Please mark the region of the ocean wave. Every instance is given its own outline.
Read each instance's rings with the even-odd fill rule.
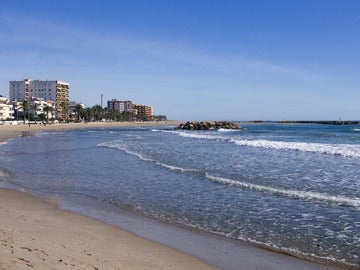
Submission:
[[[360,129],[358,128],[354,129],[353,130],[353,131],[358,132],[360,132]]]
[[[221,140],[233,143],[239,146],[253,147],[270,149],[281,150],[287,150],[307,152],[317,153],[331,155],[336,155],[345,157],[356,158],[360,158],[360,145],[356,144],[326,144],[318,143],[296,142],[279,141],[271,140],[266,140],[262,139],[258,140],[239,139],[222,136],[207,134],[192,133],[188,132],[170,131],[166,131],[169,132],[175,133],[182,137],[189,138],[211,140]]]
[[[132,151],[128,149],[124,146],[122,144],[116,143],[103,143],[96,146],[102,147],[115,148],[116,148],[123,151],[144,161],[153,163],[157,165],[168,169],[173,171],[188,172],[195,173],[200,171],[196,169],[177,167],[179,166],[170,165],[147,157],[142,154]]]
[[[189,133],[191,132],[174,132],[176,133],[180,136],[186,138],[204,139],[209,140],[223,140],[227,139],[226,137],[222,136],[217,136],[209,134]]]
[[[226,137],[220,136],[216,136],[209,134],[205,134],[207,133],[203,131],[203,133],[201,134],[192,132],[188,132],[173,130],[151,130],[153,131],[167,133],[171,133],[176,134],[182,137],[188,138],[201,139],[213,140],[222,139],[226,139]]]
[[[344,144],[324,144],[316,143],[294,142],[275,141],[263,140],[248,140],[230,139],[230,142],[237,144],[235,145],[243,146],[265,148],[269,149],[284,150],[294,150],[298,151],[318,153],[332,155],[338,155],[346,157],[360,158],[360,145]]]
[[[260,185],[244,182],[212,175],[206,172],[206,178],[213,181],[224,184],[229,185],[245,188],[276,194],[279,194],[294,198],[297,198],[311,201],[313,200],[318,201],[345,206],[349,206],[354,207],[360,210],[360,198],[350,198],[342,196],[336,196],[328,194],[308,191],[290,190]]]
[[[218,131],[216,132],[223,132],[236,133],[241,131],[243,130],[235,129],[227,129],[221,128],[216,130]]]

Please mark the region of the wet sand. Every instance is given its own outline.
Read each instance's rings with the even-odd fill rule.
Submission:
[[[217,269],[212,264],[224,269],[310,269],[317,270],[336,269],[335,267],[320,265],[258,248],[240,241],[225,240],[219,237],[213,237],[207,234],[189,231],[184,229],[154,221],[141,221],[142,231],[124,227],[123,230],[91,218],[60,209],[55,205],[21,192],[7,189],[0,189],[0,269],[153,269]],[[89,123],[87,124],[68,124],[40,126],[0,126],[0,142],[13,137],[20,136],[24,133],[45,130],[61,130],[116,126],[153,125],[155,123]],[[157,123],[167,125],[177,125],[177,122]],[[133,224],[141,220],[135,218]]]

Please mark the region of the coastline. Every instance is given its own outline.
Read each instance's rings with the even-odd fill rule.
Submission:
[[[60,209],[55,205],[19,191],[0,188],[0,244],[0,269],[28,269],[29,267],[37,269],[67,269],[71,267],[75,269],[204,269],[216,269],[197,258],[193,257],[152,241],[141,238],[131,233],[88,217],[72,213],[66,210]],[[77,124],[62,124],[42,126],[38,125],[26,126],[0,126],[0,144],[8,139],[19,136],[24,132],[34,132],[48,130],[84,129],[121,126],[150,125],[172,125],[172,122],[152,123],[99,123]]]
[[[31,126],[25,125],[0,125],[0,143],[1,143],[8,139],[16,137],[21,136],[23,132],[30,132],[58,130],[84,129],[95,128],[123,127],[132,126],[165,126],[167,125],[172,126],[172,125],[176,126],[182,122],[178,121],[161,121],[157,122],[100,122],[78,123],[54,124],[47,124],[46,126],[38,124],[31,124]]]
[[[66,210],[62,210],[51,204],[21,192],[5,189],[0,189],[0,214],[2,218],[0,222],[0,269],[27,269],[31,265],[37,269],[48,269],[56,265],[56,269],[64,269],[74,264],[75,269],[127,269],[217,269],[199,260],[201,259],[225,269],[237,269],[230,265],[237,265],[239,269],[287,269],[291,267],[297,269],[339,269],[334,267],[316,264],[282,254],[261,249],[240,241],[225,240],[218,237],[210,237],[205,234],[183,230],[170,225],[163,225],[158,222],[153,222],[154,229],[159,235],[166,230],[174,230],[179,233],[177,238],[168,237],[170,242],[159,240],[156,236],[152,239],[150,231],[144,234],[134,232],[129,234],[130,228],[119,229],[96,220],[82,215],[78,215]],[[0,143],[13,137],[21,136],[23,132],[32,132],[48,130],[58,130],[100,128],[123,126],[177,125],[178,122],[169,121],[158,123],[99,123],[77,124],[61,124],[42,126],[0,126]],[[188,243],[173,244],[171,241],[181,240],[185,233]],[[233,260],[232,264],[226,261],[226,256]],[[215,254],[208,254],[211,250]],[[166,231],[165,235],[171,235]]]

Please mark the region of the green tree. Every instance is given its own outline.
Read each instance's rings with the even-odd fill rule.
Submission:
[[[20,105],[23,110],[23,119],[25,125],[26,119],[26,115],[28,111],[29,107],[29,101],[25,99],[21,102],[21,104]]]
[[[48,123],[49,114],[50,108],[50,106],[46,105],[45,105],[43,109],[43,110],[46,114],[46,122]]]
[[[38,108],[37,103],[34,103],[33,107],[32,105],[31,108],[33,111],[34,109],[34,114],[32,116],[35,120],[36,121],[38,116],[37,113],[37,106]]]
[[[95,121],[100,121],[103,117],[104,110],[100,105],[96,105],[92,107],[93,115],[95,119]]]
[[[79,122],[81,114],[83,110],[83,108],[81,104],[77,104],[75,107],[76,112],[77,116],[77,119]]]
[[[46,119],[46,117],[44,113],[42,113],[38,115],[38,118],[40,122],[44,122]]]
[[[68,118],[69,106],[68,102],[64,101],[60,103],[60,105],[62,113],[62,120],[67,120]]]
[[[51,116],[53,114],[54,110],[55,109],[51,106],[47,105],[45,105],[43,109],[43,110],[46,114],[46,121],[48,124],[49,117],[49,113],[51,113]]]

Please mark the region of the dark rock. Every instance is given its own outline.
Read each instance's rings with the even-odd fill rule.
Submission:
[[[360,123],[357,121],[346,121],[341,120],[337,121],[280,121],[277,123],[294,124],[320,124],[337,125],[357,125]]]
[[[231,122],[224,121],[220,121],[204,122],[205,121],[197,122],[191,122],[189,121],[185,123],[181,123],[177,128],[177,129],[190,130],[200,130],[219,129],[241,129],[241,128],[238,124]]]

